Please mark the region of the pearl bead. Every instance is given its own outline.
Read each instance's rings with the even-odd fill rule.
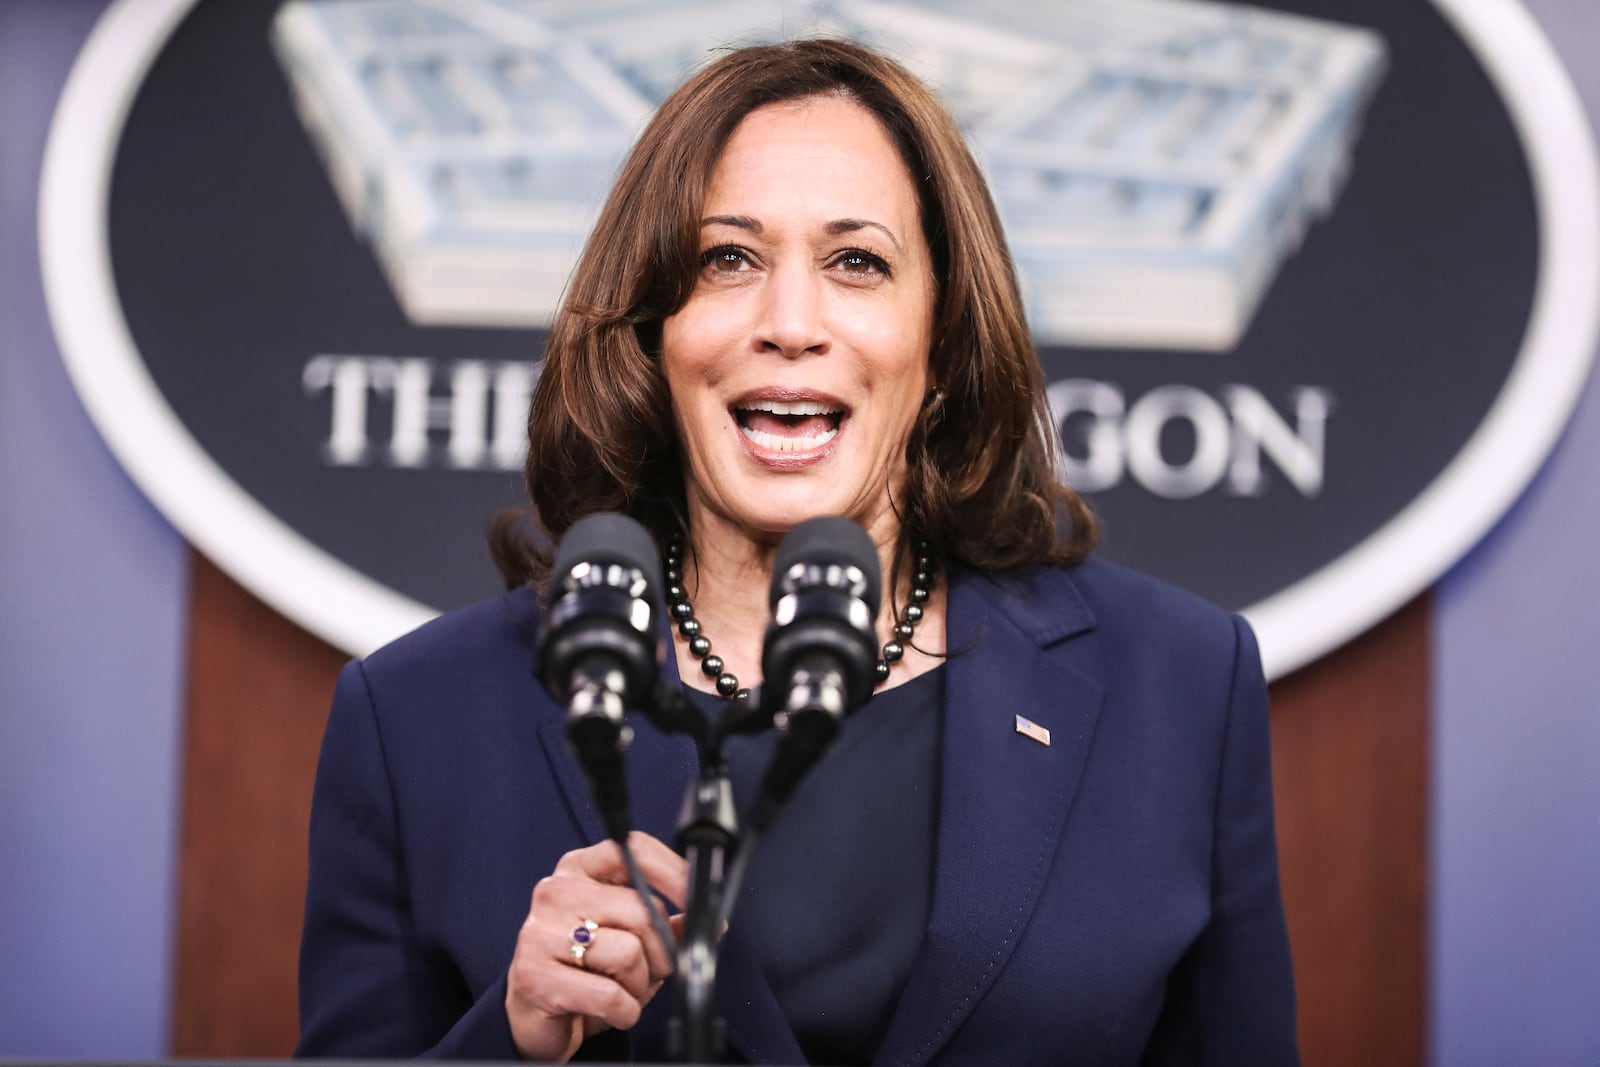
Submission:
[[[666,591],[671,616],[676,622],[679,633],[690,641],[689,652],[699,659],[703,675],[714,679],[718,695],[730,699],[746,699],[750,690],[740,687],[736,676],[724,670],[724,661],[712,652],[711,642],[703,633],[681,580],[682,542],[675,539],[664,552]],[[893,639],[883,645],[880,656],[873,665],[874,686],[883,684],[891,676],[891,664],[903,660],[906,648],[914,638],[915,626],[926,615],[922,605],[929,600],[935,565],[931,548],[925,540],[914,541],[915,563],[908,604],[892,627]]]

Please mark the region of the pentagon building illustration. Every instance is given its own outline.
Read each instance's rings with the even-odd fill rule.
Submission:
[[[1366,103],[1382,78],[1387,50],[1372,31],[1238,5],[1194,0],[1060,0],[986,4],[981,16],[960,3],[720,1],[667,5],[627,0],[290,0],[274,20],[273,41],[304,122],[356,231],[373,247],[407,316],[419,325],[546,326],[620,161],[656,105],[716,47],[821,33],[858,37],[903,61],[938,90],[955,113],[990,179],[1021,275],[1034,334],[1040,344],[1225,351],[1236,344],[1273,279],[1311,224],[1331,212],[1349,168]]]

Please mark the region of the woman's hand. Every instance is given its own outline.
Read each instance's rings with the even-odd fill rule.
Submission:
[[[607,1028],[627,1029],[636,1024],[643,1008],[671,972],[673,946],[663,945],[653,929],[645,905],[633,889],[619,846],[609,841],[564,854],[553,872],[536,884],[529,913],[520,931],[507,979],[506,1010],[519,1055],[532,1060],[565,1062],[587,1037]],[[681,905],[687,894],[687,862],[656,838],[635,831],[628,842],[649,885],[666,899]],[[580,959],[574,957],[574,933],[587,922],[595,924]]]

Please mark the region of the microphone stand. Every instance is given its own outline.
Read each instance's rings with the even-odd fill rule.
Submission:
[[[729,891],[727,874],[742,844],[725,763],[717,752],[715,760],[702,760],[700,773],[687,794],[677,841],[691,868],[682,940],[678,954],[678,1014],[669,1033],[671,1052],[686,1063],[712,1063],[721,1058],[724,1037],[723,1022],[715,1013],[715,982],[724,898]]]
[[[730,708],[722,719],[713,724],[677,687],[665,683],[657,687],[654,704],[647,713],[661,730],[692,735],[697,745],[699,773],[685,795],[676,842],[691,867],[682,936],[677,956],[677,1017],[669,1021],[669,1047],[674,1059],[693,1064],[715,1063],[722,1055],[725,1038],[724,1022],[715,1012],[715,984],[720,940],[739,888],[756,835],[741,833],[722,744],[731,733],[757,733],[772,726],[772,712],[762,709],[756,696]]]

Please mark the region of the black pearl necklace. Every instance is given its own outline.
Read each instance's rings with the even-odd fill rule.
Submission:
[[[666,591],[669,612],[681,636],[688,640],[690,653],[699,661],[702,673],[715,681],[718,694],[727,699],[744,699],[749,690],[741,688],[737,676],[725,670],[722,658],[713,653],[710,639],[704,634],[687,595],[682,574],[683,544],[681,537],[674,537],[664,552]],[[875,664],[875,685],[881,685],[888,679],[892,665],[902,659],[914,636],[916,626],[923,618],[926,604],[930,597],[935,567],[929,544],[920,540],[914,545],[916,556],[908,603],[897,617],[890,640],[883,645],[880,657]]]

